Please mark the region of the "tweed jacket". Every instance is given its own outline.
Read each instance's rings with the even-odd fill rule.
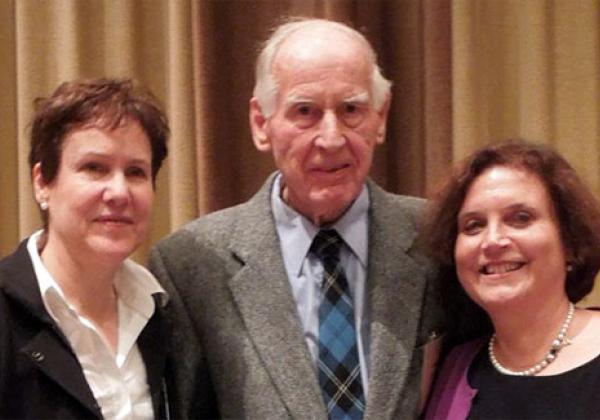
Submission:
[[[274,419],[327,419],[314,365],[308,350],[284,265],[272,212],[270,197],[274,173],[256,195],[246,203],[199,218],[160,242],[151,252],[150,268],[172,297],[167,311],[172,318],[175,357],[180,366],[175,366],[179,409],[187,416],[193,418],[203,411],[196,399],[209,389],[214,389],[221,416],[227,418]],[[435,274],[431,264],[415,251],[416,221],[423,200],[388,194],[369,180],[370,207],[369,214],[369,249],[367,281],[367,312],[370,325],[371,373],[365,419],[411,418],[416,415],[423,347],[429,330],[437,327],[436,305],[428,302],[427,283]]]
[[[13,254],[0,261],[0,418],[73,419],[102,419],[102,413],[85,378],[81,367],[65,336],[45,309],[25,240],[19,246]],[[167,351],[164,338],[168,335],[166,320],[162,315],[160,305],[156,305],[157,309],[140,335],[137,342],[144,361],[155,414],[156,418],[165,418],[167,408],[164,375]]]

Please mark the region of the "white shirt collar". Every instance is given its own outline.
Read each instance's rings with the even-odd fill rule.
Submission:
[[[275,178],[271,195],[272,211],[281,236],[283,256],[286,261],[286,267],[289,261],[293,273],[298,275],[301,271],[303,261],[308,253],[313,240],[320,228],[285,203],[280,196],[282,174],[278,174]],[[367,249],[369,196],[366,184],[357,198],[341,218],[327,228],[335,229],[357,258],[363,267],[367,266],[368,253]]]
[[[116,275],[114,283],[116,293],[122,301],[147,319],[151,317],[154,311],[154,303],[153,294],[159,294],[158,303],[164,307],[168,301],[168,295],[151,273],[145,268],[127,258],[122,264]],[[46,268],[41,259],[37,245],[43,231],[39,230],[30,237],[27,244],[27,249],[33,265],[43,301],[47,311],[56,319],[52,309],[53,305],[48,302],[57,298],[68,306],[71,306],[67,300],[60,286]]]

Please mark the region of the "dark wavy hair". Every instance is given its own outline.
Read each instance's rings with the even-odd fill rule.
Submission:
[[[476,178],[487,169],[494,166],[506,166],[520,169],[535,175],[541,180],[547,191],[557,216],[562,241],[573,269],[567,272],[566,293],[571,302],[578,302],[592,290],[595,277],[600,268],[600,209],[597,201],[569,163],[560,155],[549,147],[517,140],[512,140],[485,147],[475,152],[456,167],[453,173],[438,190],[425,213],[421,242],[431,256],[441,264],[445,275],[454,277],[454,283],[458,283],[454,265],[454,249],[458,231],[457,217],[470,187]]]

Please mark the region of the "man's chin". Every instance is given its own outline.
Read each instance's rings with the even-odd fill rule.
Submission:
[[[314,214],[322,215],[318,218],[322,220],[321,224],[333,222],[343,215],[345,211],[349,208],[357,197],[358,193],[353,193],[348,187],[342,188],[336,188],[338,187],[324,189],[311,193],[311,205],[314,210]]]
[[[312,188],[310,194],[311,200],[315,202],[328,203],[340,205],[340,202],[345,203],[351,203],[357,198],[361,190],[352,183],[345,183],[341,184],[338,184]]]

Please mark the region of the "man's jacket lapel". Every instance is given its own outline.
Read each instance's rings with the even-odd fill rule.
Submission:
[[[235,257],[241,262],[242,267],[229,281],[229,286],[246,328],[261,361],[292,417],[296,417],[300,413],[314,412],[314,417],[326,417],[314,367],[304,337],[284,265],[279,242],[270,207],[270,189],[273,177],[264,189],[252,199],[247,209],[247,217],[237,223],[234,228],[235,243],[230,243],[230,248]]]

